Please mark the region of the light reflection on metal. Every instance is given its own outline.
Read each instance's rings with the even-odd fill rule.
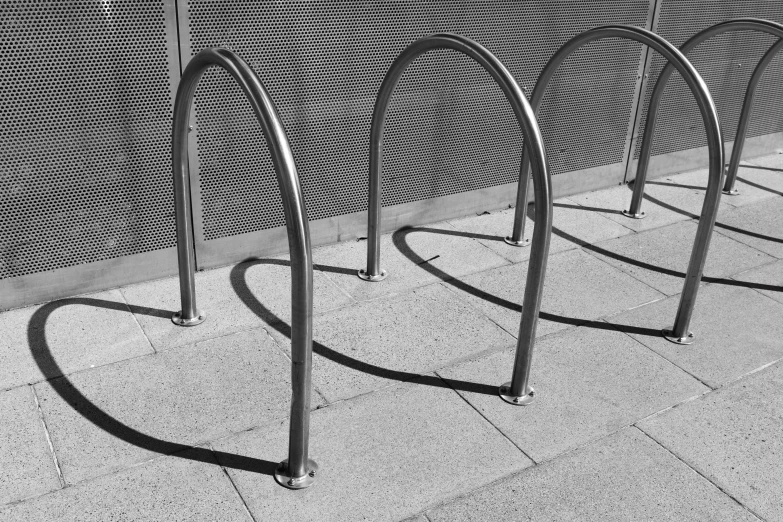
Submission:
[[[463,53],[477,62],[493,77],[503,91],[515,114],[523,133],[525,146],[531,150],[536,201],[535,218],[536,222],[525,290],[517,349],[511,384],[498,393],[507,401],[518,405],[529,403],[534,394],[528,383],[538,316],[540,309],[551,231],[552,199],[551,180],[548,173],[543,139],[534,114],[523,92],[511,74],[491,52],[479,44],[465,37],[449,34],[436,34],[418,40],[403,50],[387,72],[378,94],[373,114],[370,143],[368,237],[367,268],[359,272],[359,277],[371,281],[378,281],[386,277],[386,272],[380,269],[380,232],[381,210],[382,142],[386,113],[394,87],[409,64],[419,56],[429,51],[439,49],[451,49]],[[516,397],[511,401],[505,397]]]
[[[667,338],[693,339],[688,330],[716,217],[721,191],[724,155],[723,142],[716,108],[704,81],[682,52],[660,36],[648,30],[631,26],[611,25],[588,30],[573,38],[559,49],[546,65],[539,78],[531,98],[531,106],[537,111],[540,107],[546,87],[560,64],[573,52],[584,45],[599,39],[615,37],[631,39],[648,46],[663,55],[670,63],[665,70],[678,70],[690,88],[699,106],[706,130],[709,153],[709,182],[675,322]],[[521,240],[524,232],[524,220],[528,197],[527,192],[528,165],[527,154],[523,150],[520,181],[518,191],[514,233],[511,240]],[[643,217],[639,209],[632,207],[628,214],[638,218]],[[645,140],[654,130],[649,125],[653,118],[648,120],[648,128],[645,132]],[[640,165],[647,160],[640,158]]]
[[[309,228],[306,210],[297,172],[290,146],[273,101],[255,73],[248,64],[231,51],[218,48],[203,49],[191,59],[181,77],[175,101],[172,140],[177,241],[182,309],[173,319],[175,323],[187,325],[203,321],[205,315],[196,308],[194,273],[195,269],[195,252],[191,213],[192,208],[187,150],[190,106],[199,80],[210,66],[219,66],[231,74],[245,94],[262,128],[274,166],[283,204],[288,236],[292,278],[291,358],[292,362],[292,399],[289,440],[289,458],[278,466],[275,475],[280,484],[297,490],[313,483],[317,466],[308,456],[311,393],[313,273]]]

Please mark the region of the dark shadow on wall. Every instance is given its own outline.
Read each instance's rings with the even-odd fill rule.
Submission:
[[[273,475],[277,463],[269,461],[158,439],[137,430],[116,419],[92,402],[75,387],[64,374],[53,355],[45,335],[47,321],[51,314],[60,308],[73,305],[81,305],[146,315],[169,320],[173,312],[163,310],[138,307],[100,299],[88,298],[70,298],[49,303],[36,310],[28,324],[27,332],[29,347],[38,367],[47,379],[49,384],[69,406],[98,428],[132,445],[157,453],[210,464],[219,464],[230,468],[268,475]]]

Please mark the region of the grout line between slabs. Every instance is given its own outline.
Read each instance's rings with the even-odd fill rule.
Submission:
[[[62,471],[51,439],[49,430],[36,392],[33,385],[29,385],[29,387],[33,396],[40,421],[42,425],[49,448],[50,452],[58,477],[60,483],[61,489],[66,487]]]
[[[442,376],[436,370],[435,374],[459,397],[467,404],[487,422],[494,428],[507,440],[523,454],[527,458],[532,462],[534,466],[539,463],[530,455],[526,452],[501,429],[497,426],[476,407],[454,388],[449,382],[449,381]]]
[[[157,349],[149,338],[146,332],[141,324],[138,319],[135,313],[131,310],[130,305],[123,291],[123,287],[119,287],[117,290],[122,298],[128,313],[130,313],[134,321],[138,327],[147,342],[151,348],[154,354],[158,353]]]
[[[635,428],[660,447],[686,466],[711,484],[717,489],[732,500],[737,504],[759,520],[761,521],[765,521],[765,519],[753,510],[744,504],[738,499],[694,466],[689,463],[667,447],[643,429],[635,424],[632,426]]]
[[[245,510],[249,517],[253,522],[257,522],[248,505],[231,476],[225,467],[220,462],[211,443],[207,445],[214,458],[216,463],[221,469],[227,479],[232,486],[237,496],[244,506]]]

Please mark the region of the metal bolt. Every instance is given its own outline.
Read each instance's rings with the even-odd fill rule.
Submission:
[[[290,479],[287,484],[290,486],[293,486],[295,483],[296,482],[292,479]]]
[[[188,128],[188,132],[192,132],[193,130],[193,126],[189,126]]]
[[[311,471],[309,474],[310,477],[315,477],[316,472],[315,471]]]

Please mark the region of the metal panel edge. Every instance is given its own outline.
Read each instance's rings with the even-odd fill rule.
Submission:
[[[392,206],[384,207],[380,231],[387,233],[402,227],[420,225],[467,216],[472,214],[509,208],[515,204],[517,183],[511,183],[462,193]],[[213,240],[198,246],[199,269],[224,266],[243,261],[287,252],[287,238],[285,226]],[[553,177],[553,193],[556,198],[618,185],[622,184],[626,165],[618,163],[561,174]],[[357,212],[329,218],[310,221],[311,242],[313,246],[327,245],[366,236],[367,212]],[[501,234],[509,232],[510,231],[497,231]]]

